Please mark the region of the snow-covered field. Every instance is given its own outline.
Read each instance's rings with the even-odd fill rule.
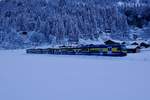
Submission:
[[[22,50],[18,50],[12,51],[8,50],[6,51],[2,50],[0,53],[0,100],[150,100],[150,51],[144,51],[138,54],[131,54],[126,57],[120,58],[107,57],[89,56],[67,56],[45,55],[33,55],[27,54]]]

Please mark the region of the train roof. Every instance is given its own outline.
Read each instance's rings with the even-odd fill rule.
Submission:
[[[121,47],[125,45],[84,45],[82,46],[78,46],[81,48],[102,48],[115,47]]]

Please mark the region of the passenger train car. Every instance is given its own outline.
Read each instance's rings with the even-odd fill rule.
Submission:
[[[27,49],[26,52],[32,54],[53,54],[57,55],[55,54],[60,55],[91,55],[106,56],[126,56],[127,54],[127,52],[125,46],[121,45],[110,45],[112,46],[108,45],[84,45],[82,46],[78,46],[74,47],[68,46],[62,46],[58,48],[54,48],[38,49]]]

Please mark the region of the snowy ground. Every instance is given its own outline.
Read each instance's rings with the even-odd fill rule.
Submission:
[[[22,50],[17,50],[15,51],[0,51],[0,100],[150,100],[150,51],[144,51],[138,54],[131,54],[126,57],[121,58],[105,57],[83,56],[71,56],[37,55],[33,55],[27,54]]]

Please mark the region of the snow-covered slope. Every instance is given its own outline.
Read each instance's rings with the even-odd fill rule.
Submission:
[[[137,34],[139,38],[148,39],[150,38],[149,31],[150,33],[150,11],[149,0],[137,0],[135,3],[135,0],[48,0],[2,0],[0,3],[0,48],[10,49],[23,48],[34,45],[49,44],[63,44],[68,42],[72,43],[73,42],[79,42],[79,39],[87,39],[96,40],[100,37],[104,37],[108,35],[108,37],[115,39],[122,40],[131,40],[130,35],[134,34],[129,30],[133,30]],[[136,30],[137,27],[141,29]],[[118,6],[117,4],[118,1]]]
[[[142,51],[142,53],[136,54],[132,54],[122,58],[105,57],[89,56],[66,56],[44,55],[33,55],[27,54],[22,50],[17,50],[15,51],[0,51],[0,100],[150,100],[150,82],[149,78],[150,74],[149,72],[150,68],[150,51],[148,50]]]

